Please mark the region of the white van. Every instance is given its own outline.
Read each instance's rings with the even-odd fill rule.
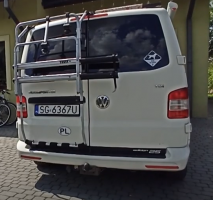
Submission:
[[[15,63],[15,71],[21,69],[21,73],[15,76],[18,113],[17,127],[19,140],[17,146],[20,158],[33,160],[37,163],[54,163],[67,165],[87,171],[107,168],[118,169],[137,170],[168,171],[180,180],[185,177],[190,150],[189,146],[190,142],[191,125],[189,116],[188,89],[185,67],[185,56],[182,55],[172,22],[167,10],[163,8],[144,8],[112,11],[108,10],[84,18],[81,24],[81,38],[80,69],[82,81],[68,80],[72,75],[76,75],[76,66],[74,61],[76,54],[76,47],[75,40],[57,40],[57,38],[66,37],[67,32],[67,19],[55,19],[31,28],[26,38],[26,45],[23,50],[21,64]],[[76,22],[74,17],[69,19],[69,36],[76,36]],[[41,48],[41,42],[44,38],[46,25],[49,26],[48,38],[55,38],[55,41],[49,41],[47,46],[43,45],[43,52]],[[83,99],[76,91],[76,83],[83,83],[77,89],[83,88]],[[116,59],[116,55],[119,57],[116,61],[111,62],[106,58]],[[96,65],[91,64],[91,59],[96,58]],[[21,91],[18,84],[22,80],[28,80],[21,82]],[[33,41],[40,41],[35,44]],[[67,80],[62,79],[66,76]],[[29,22],[21,24],[25,25]]]

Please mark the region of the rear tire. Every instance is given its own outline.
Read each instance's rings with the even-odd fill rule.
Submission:
[[[7,124],[8,121],[10,117],[11,113],[9,106],[8,106],[5,104],[0,104],[0,127],[1,127]]]
[[[169,172],[170,177],[174,180],[181,181],[183,181],[185,178],[187,174],[187,165],[186,168],[180,171],[173,172]]]

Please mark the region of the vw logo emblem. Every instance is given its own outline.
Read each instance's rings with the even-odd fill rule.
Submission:
[[[109,98],[107,96],[103,95],[99,96],[98,96],[96,100],[96,105],[101,109],[105,109],[109,106],[110,102]]]

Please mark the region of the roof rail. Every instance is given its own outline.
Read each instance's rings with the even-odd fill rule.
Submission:
[[[134,4],[125,6],[115,7],[109,8],[98,10],[95,11],[95,13],[111,12],[113,11],[126,10],[136,9],[151,8],[156,8],[161,7],[161,3],[155,3],[151,4],[152,3],[148,4]]]

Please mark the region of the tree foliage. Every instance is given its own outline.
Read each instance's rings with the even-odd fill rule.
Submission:
[[[208,69],[208,94],[212,94],[213,92],[213,62],[210,62]]]
[[[209,6],[210,10],[210,17],[209,32],[209,58],[212,62],[213,58],[213,0],[210,0]]]
[[[208,76],[208,93],[211,94],[213,93],[213,0],[210,0],[209,7],[210,11],[210,15],[209,30],[209,59]]]

